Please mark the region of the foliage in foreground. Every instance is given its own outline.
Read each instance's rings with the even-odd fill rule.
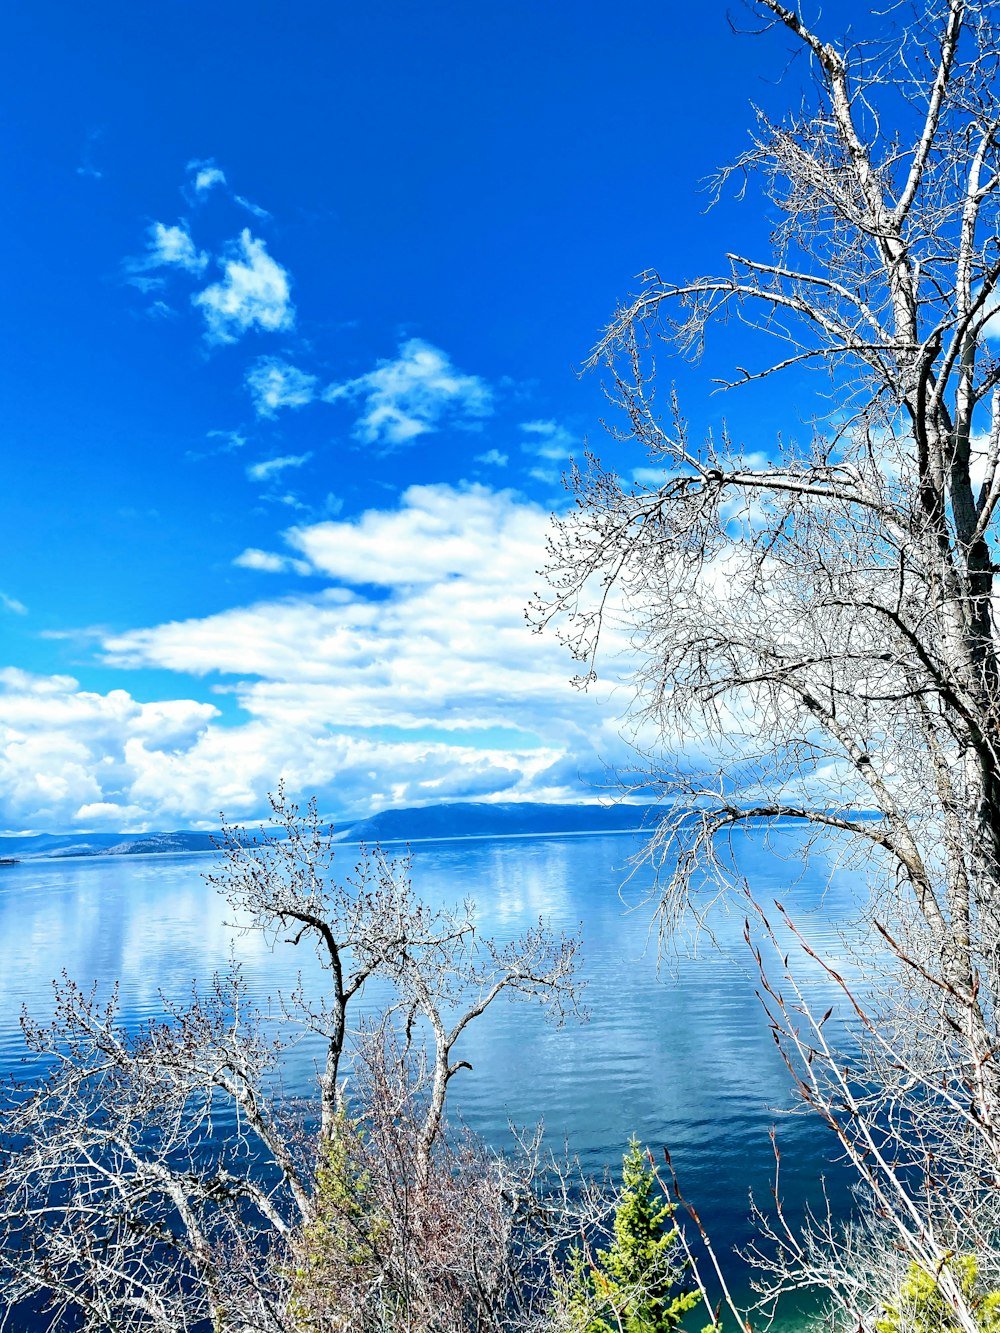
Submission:
[[[104,1001],[63,978],[50,1022],[22,1021],[37,1075],[9,1089],[0,1135],[0,1293],[10,1328],[33,1306],[51,1331],[80,1327],[91,1333],[548,1333],[564,1325],[578,1333],[604,1333],[628,1319],[627,1333],[669,1333],[694,1298],[670,1295],[677,1276],[669,1206],[657,1202],[637,1143],[626,1158],[624,1192],[615,1212],[615,1192],[542,1152],[540,1131],[522,1136],[502,1155],[446,1120],[446,1098],[452,1079],[470,1067],[455,1050],[468,1026],[503,996],[538,1001],[558,1020],[577,1010],[576,939],[553,936],[542,923],[502,945],[475,931],[471,909],[434,908],[415,896],[407,862],[365,852],[346,880],[331,875],[334,846],[312,806],[303,814],[279,792],[273,803],[285,837],[227,830],[222,866],[210,878],[266,939],[314,944],[327,985],[281,997],[276,1025],[254,1008],[238,969],[131,1031],[122,1020],[117,992]],[[280,1093],[281,1053],[304,1033],[320,1056],[315,1095],[299,1106]],[[613,1215],[614,1232],[595,1266],[578,1263],[568,1279],[565,1259],[575,1237],[588,1253],[605,1238]],[[388,999],[381,1013],[354,1016],[364,985],[377,979]],[[572,1289],[570,1318],[557,1294]]]
[[[961,1255],[944,1260],[936,1272],[931,1272],[913,1262],[900,1288],[898,1299],[886,1303],[882,1317],[877,1320],[875,1326],[877,1333],[958,1333],[963,1327],[954,1305],[941,1289],[941,1273],[946,1268],[961,1292],[967,1309],[980,1333],[1000,1333],[1000,1290],[983,1291],[979,1280],[978,1263],[974,1255]]]
[[[575,503],[554,520],[538,626],[554,623],[579,661],[583,686],[608,664],[617,682],[624,659],[634,674],[631,722],[641,758],[633,785],[664,792],[664,816],[650,854],[657,866],[661,929],[704,919],[708,888],[737,898],[757,960],[768,1023],[804,1104],[826,1124],[859,1189],[855,1217],[785,1215],[777,1187],[755,1251],[757,1290],[767,1311],[787,1293],[823,1292],[835,1328],[872,1333],[910,1264],[934,1276],[963,1333],[980,1331],[951,1256],[973,1254],[985,1288],[1000,1288],[1000,386],[997,332],[1000,278],[1000,4],[995,0],[919,0],[880,7],[824,6],[817,0],[748,0],[745,19],[795,84],[784,112],[758,111],[744,152],[715,178],[766,222],[770,243],[734,234],[715,270],[699,277],[649,271],[615,313],[591,360],[606,372],[612,443],[625,445],[619,465],[588,454],[568,477]],[[733,830],[799,829],[798,846],[826,867],[856,869],[872,892],[861,913],[858,985],[840,956],[819,957],[778,903],[756,898],[734,851]],[[744,444],[732,410],[724,429],[691,427],[663,369],[671,353],[698,359],[709,350],[709,375],[748,407]],[[843,1042],[825,1011],[832,991],[855,1031]],[[657,185],[654,171],[633,207],[647,211]]]
[[[8,1088],[0,1134],[0,1294],[10,1327],[29,1307],[44,1306],[43,1327],[164,1333],[300,1333],[300,1329],[508,1330],[530,1324],[541,1296],[534,1274],[547,1249],[587,1225],[588,1196],[550,1187],[536,1140],[503,1158],[467,1137],[448,1138],[444,1108],[452,1078],[470,1067],[455,1050],[468,1026],[503,996],[538,1002],[558,1021],[577,1010],[576,941],[536,926],[502,945],[476,932],[471,908],[432,907],[414,894],[407,861],[366,851],[347,878],[332,875],[334,846],[313,805],[303,814],[279,792],[272,803],[284,837],[227,828],[221,866],[211,878],[253,930],[270,940],[314,945],[325,982],[312,990],[300,983],[269,1016],[255,1010],[238,969],[194,990],[188,1003],[166,1004],[164,1016],[130,1027],[122,1021],[117,992],[105,1000],[63,978],[50,1022],[22,1019],[34,1076]],[[281,1094],[280,1072],[283,1050],[304,1036],[319,1056],[315,1095],[300,1107]],[[388,996],[384,1011],[363,1021],[353,1016],[364,987],[372,981]],[[343,1106],[344,1075],[350,1070],[358,1126],[352,1127]]]
[[[432,1330],[436,1333],[467,1333],[488,1329],[544,1329],[548,1333],[674,1333],[684,1315],[704,1300],[700,1289],[684,1290],[687,1262],[678,1258],[679,1232],[643,1150],[634,1138],[624,1158],[621,1186],[612,1196],[576,1181],[573,1215],[584,1238],[566,1250],[566,1205],[553,1209],[554,1194],[532,1193],[527,1180],[516,1178],[511,1161],[503,1167],[467,1135],[458,1135],[457,1148],[446,1142],[438,1160],[432,1195],[417,1206],[406,1166],[411,1154],[399,1138],[410,1117],[404,1109],[391,1126],[340,1119],[318,1171],[313,1216],[296,1238],[289,1308],[296,1333],[325,1333],[329,1330]]]
[[[587,1245],[577,1245],[570,1254],[568,1271],[558,1289],[564,1319],[569,1333],[673,1333],[683,1316],[698,1305],[702,1298],[700,1291],[677,1290],[686,1266],[677,1259],[678,1228],[670,1225],[675,1208],[660,1195],[650,1162],[634,1136],[623,1159],[622,1190],[615,1212],[612,1240],[608,1247],[592,1253]]]

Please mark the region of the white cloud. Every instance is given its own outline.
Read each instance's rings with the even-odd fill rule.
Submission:
[[[642,466],[631,469],[630,475],[632,482],[639,486],[657,488],[664,486],[671,479],[672,473],[667,469],[648,466]]]
[[[234,195],[234,202],[260,220],[269,220],[272,216],[268,210],[254,203],[242,195]]]
[[[311,459],[312,453],[306,453],[301,455],[290,455],[272,458],[248,466],[246,470],[250,479],[260,481],[266,480],[279,474],[286,469],[300,467]]]
[[[457,733],[504,725],[550,735],[555,751],[568,716],[593,714],[593,706],[565,685],[571,665],[552,639],[538,639],[524,625],[523,608],[532,590],[547,514],[508,495],[492,496],[481,487],[463,493],[444,486],[412,488],[395,514],[366,514],[358,524],[322,525],[315,544],[295,536],[312,553],[314,570],[370,580],[373,573],[389,594],[369,596],[343,588],[240,608],[198,621],[179,622],[106,640],[109,662],[126,667],[155,666],[198,674],[219,673],[245,678],[235,688],[242,705],[258,718],[280,719],[292,729],[333,719],[346,726],[432,727]],[[405,567],[403,557],[416,541],[430,537],[426,554],[416,569]],[[330,544],[330,526],[354,530],[358,550],[352,556],[348,531],[337,547]],[[450,519],[430,533],[426,518],[431,511]],[[380,568],[365,567],[375,549],[383,551]]]
[[[215,449],[222,452],[232,452],[241,448],[247,443],[247,438],[237,430],[216,430],[208,431],[206,438],[222,441]]]
[[[330,386],[323,395],[326,401],[361,400],[365,406],[355,425],[354,436],[365,443],[388,445],[404,444],[435,429],[445,421],[466,426],[475,426],[493,411],[491,389],[480,377],[458,372],[445,352],[420,339],[411,339],[401,345],[396,360],[380,360],[373,371],[342,384]]]
[[[237,566],[258,571],[272,573],[293,572],[306,575],[312,571],[308,563],[294,558],[253,548],[248,548],[232,561]]]
[[[436,801],[447,797],[566,799],[589,794],[606,779],[605,762],[625,763],[630,754],[617,732],[626,699],[574,691],[567,682],[575,667],[552,635],[534,636],[524,624],[523,608],[537,585],[549,516],[541,507],[483,486],[426,485],[409,488],[392,511],[371,510],[350,521],[302,524],[287,533],[287,554],[249,548],[236,558],[240,567],[265,573],[311,573],[329,581],[321,591],[269,598],[204,617],[102,636],[103,662],[120,668],[179,672],[177,699],[145,705],[127,691],[87,692],[71,679],[0,671],[0,823],[12,827],[178,827],[215,824],[220,808],[235,818],[256,818],[265,810],[265,794],[282,775],[295,795],[316,792],[325,811],[361,815],[388,805]],[[225,714],[196,696],[205,695],[226,700]]]
[[[187,163],[187,169],[193,176],[192,182],[194,190],[198,195],[207,193],[217,186],[224,186],[226,182],[225,173],[215,164],[214,159],[199,160],[195,159]]]
[[[1000,340],[1000,292],[995,288],[987,298],[985,304],[985,311],[987,317],[982,326],[981,333],[987,342],[995,344]],[[977,299],[982,295],[982,284],[976,284],[973,289],[973,297]]]
[[[474,461],[486,465],[502,467],[506,467],[508,463],[508,455],[495,448],[492,448],[482,454],[476,455]]]
[[[545,485],[554,486],[559,482],[560,476],[559,472],[555,469],[542,467],[534,467],[529,469],[528,475],[537,481]]]
[[[573,451],[579,449],[580,441],[564,427],[552,420],[535,420],[521,423],[521,430],[528,437],[523,446],[528,451],[539,457],[552,461],[565,462]]]
[[[150,756],[146,743],[128,749],[136,770],[121,798],[150,811],[150,820],[162,823],[169,804],[173,823],[210,818],[219,806],[246,818],[262,810],[264,793],[283,774],[295,792],[318,791],[326,806],[361,814],[384,805],[439,800],[445,795],[556,799],[588,793],[580,778],[604,782],[604,761],[623,762],[628,754],[617,733],[619,705],[576,692],[567,683],[574,666],[552,636],[533,636],[524,623],[524,607],[535,585],[549,515],[509,493],[439,485],[410,488],[394,511],[370,511],[352,522],[303,525],[288,534],[291,556],[250,549],[237,558],[240,566],[265,572],[312,572],[340,582],[318,593],[265,600],[200,619],[164,624],[104,638],[105,662],[134,670],[153,668],[209,678],[210,688],[232,695],[245,720],[210,723],[192,748]]]
[[[126,280],[128,284],[145,294],[163,289],[166,285],[166,280],[162,277],[152,277],[145,275],[144,270],[147,266],[144,260],[127,261],[125,268],[128,274]]]
[[[28,614],[28,609],[20,600],[5,593],[0,590],[0,610],[10,613],[23,616]]]
[[[80,689],[76,680],[67,676],[37,676],[14,669],[2,669],[0,675],[0,824],[7,828],[138,827],[151,812],[149,806],[132,800],[129,792],[141,773],[134,760],[191,749],[209,722],[220,715],[214,705],[183,699],[150,704],[139,703],[122,689],[103,695]],[[102,804],[109,807],[104,815],[97,813]]]
[[[208,255],[196,247],[184,221],[170,226],[155,221],[148,229],[147,255],[136,264],[136,268],[167,267],[173,266],[196,275],[203,273],[208,263]]]
[[[272,418],[284,407],[297,408],[308,404],[315,398],[316,376],[304,372],[277,357],[261,357],[247,373],[245,381],[253,399],[255,410],[258,416]]]
[[[458,577],[479,579],[501,587],[511,578],[519,579],[527,564],[537,564],[543,552],[548,512],[518,500],[510,491],[497,492],[478,484],[458,489],[445,485],[410,486],[403,494],[399,510],[369,510],[356,519],[343,522],[329,521],[293,529],[287,535],[289,543],[319,571],[343,583],[407,587]]]
[[[229,257],[221,261],[224,279],[192,297],[194,304],[200,307],[207,323],[209,340],[230,344],[254,327],[271,332],[289,329],[294,321],[294,308],[291,303],[288,272],[268,254],[264,242],[253,237],[248,229],[244,229],[238,241],[232,246]]]

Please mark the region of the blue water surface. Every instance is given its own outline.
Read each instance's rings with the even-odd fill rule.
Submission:
[[[836,1207],[848,1208],[847,1182],[828,1131],[795,1107],[788,1072],[776,1050],[756,993],[760,981],[743,937],[744,907],[719,903],[709,915],[713,939],[703,938],[695,955],[658,957],[647,867],[626,878],[643,841],[636,835],[461,839],[419,844],[412,849],[414,885],[432,903],[476,899],[478,930],[506,940],[544,917],[556,930],[582,931],[588,1022],[552,1027],[532,1005],[500,1002],[466,1032],[458,1055],[474,1066],[453,1079],[451,1108],[498,1148],[509,1142],[509,1124],[528,1125],[543,1120],[553,1147],[566,1143],[590,1171],[617,1165],[632,1133],[658,1153],[667,1145],[685,1193],[697,1203],[737,1293],[746,1300],[749,1270],[734,1252],[753,1238],[748,1219],[750,1191],[767,1204],[775,1170],[769,1130],[774,1125],[782,1152],[782,1188],[791,1218],[820,1201],[823,1177]],[[252,996],[262,1005],[293,988],[300,969],[307,989],[324,984],[313,954],[234,929],[235,912],[203,879],[213,865],[212,854],[25,861],[0,869],[0,1072],[18,1072],[23,1054],[18,1021],[22,1003],[39,1019],[52,1010],[52,979],[60,972],[105,991],[119,980],[123,1020],[130,1025],[163,1012],[163,996],[182,1001],[195,981],[240,960]],[[790,829],[769,842],[742,834],[734,844],[736,861],[762,904],[780,897],[805,936],[831,961],[850,967],[842,933],[861,897],[855,877],[819,851],[805,864],[798,835]],[[288,1092],[307,1093],[314,1084],[317,1050],[303,1043],[288,1056],[283,1083]],[[819,970],[804,959],[798,970],[817,1009],[839,999]],[[358,853],[346,844],[337,853],[339,868],[349,872]]]

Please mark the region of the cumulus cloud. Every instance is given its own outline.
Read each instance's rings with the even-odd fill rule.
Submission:
[[[590,690],[584,695],[567,685],[575,667],[552,635],[533,636],[524,623],[523,609],[536,585],[548,514],[512,493],[479,486],[411,486],[391,510],[372,509],[352,520],[302,524],[286,533],[286,553],[249,548],[236,558],[239,567],[264,573],[310,573],[326,584],[317,591],[268,598],[203,617],[140,628],[101,639],[102,661],[117,668],[177,672],[177,698],[154,704],[141,703],[142,674],[130,677],[130,691],[89,692],[69,677],[0,673],[0,822],[8,827],[174,827],[214,825],[219,809],[238,819],[263,815],[266,794],[282,776],[296,795],[316,792],[325,811],[349,818],[387,806],[437,801],[446,797],[565,799],[592,793],[606,778],[605,762],[625,762],[628,751],[617,735],[623,702]]]
[[[20,600],[0,590],[0,610],[9,613],[22,616],[28,614],[28,609]]]
[[[0,670],[0,823],[9,828],[138,827],[152,813],[144,803],[131,800],[130,791],[140,773],[142,757],[189,750],[209,722],[220,714],[216,706],[187,699],[141,704],[122,689],[103,694],[82,690],[70,676],[41,676],[11,668]],[[107,805],[107,818],[95,815],[96,808]]]
[[[482,454],[476,455],[474,461],[485,465],[502,467],[506,467],[508,463],[508,455],[495,448],[492,448]]]
[[[185,221],[169,226],[159,222],[153,222],[147,231],[147,253],[137,266],[142,268],[165,267],[175,267],[196,275],[203,273],[208,263],[208,255],[196,247]]]
[[[204,315],[210,341],[231,344],[254,327],[271,333],[286,330],[294,324],[294,308],[290,299],[288,272],[269,255],[264,242],[253,237],[248,229],[243,229],[239,239],[230,248],[230,254],[220,262],[224,275],[223,280],[206,288],[191,299]]]
[[[149,668],[206,680],[206,688],[229,695],[243,720],[209,723],[194,746],[169,753],[132,745],[137,770],[123,795],[146,810],[200,811],[207,821],[220,806],[247,818],[263,810],[264,793],[282,774],[295,792],[317,791],[329,809],[357,815],[390,804],[414,804],[456,796],[562,799],[589,793],[581,781],[604,782],[606,762],[623,762],[627,752],[618,735],[619,704],[568,686],[574,665],[552,636],[536,637],[525,626],[523,609],[534,587],[548,516],[540,507],[487,487],[412,486],[392,511],[372,510],[352,520],[299,526],[288,533],[288,555],[251,548],[236,558],[242,568],[275,574],[310,572],[329,581],[322,591],[271,598],[201,618],[164,624],[104,638],[105,663],[138,671]]]
[[[277,357],[261,357],[246,374],[245,382],[250,392],[257,416],[273,419],[281,408],[298,408],[313,402],[317,381],[316,376],[306,373]]]
[[[548,513],[539,507],[519,500],[511,491],[496,492],[481,484],[459,488],[440,484],[411,486],[403,493],[398,510],[370,510],[346,522],[329,521],[293,529],[286,536],[292,547],[318,571],[344,583],[407,587],[437,582],[460,576],[502,586],[509,580],[519,583],[526,567],[536,565],[543,550]]]
[[[307,453],[300,455],[289,455],[271,458],[248,466],[246,470],[249,478],[253,480],[262,481],[267,480],[290,468],[299,468],[311,459],[312,453]]]
[[[217,708],[187,698],[146,705],[122,689],[103,694],[82,690],[72,677],[41,677],[0,672],[0,826],[10,830],[94,828],[130,830],[217,826],[219,810],[234,818],[252,819],[266,814],[266,794],[282,776],[293,793],[317,793],[325,809],[341,818],[365,814],[389,805],[422,803],[452,796],[530,794],[535,777],[549,771],[561,752],[542,747],[529,736],[521,746],[516,731],[485,746],[473,733],[425,735],[416,730],[352,724],[337,717],[337,693],[274,681],[259,698],[239,696],[248,716],[237,725],[221,725]]]
[[[416,337],[402,344],[397,359],[379,361],[373,371],[327,389],[323,395],[326,401],[359,401],[364,405],[354,428],[354,437],[366,443],[390,446],[405,444],[447,422],[468,427],[476,426],[493,411],[492,393],[488,385],[479,377],[461,372],[454,367],[446,353]]]

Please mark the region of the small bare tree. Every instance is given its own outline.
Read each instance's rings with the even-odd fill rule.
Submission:
[[[553,936],[541,925],[505,947],[478,936],[469,903],[461,912],[427,907],[411,890],[408,861],[367,852],[346,882],[330,876],[333,847],[312,806],[303,814],[279,792],[273,803],[284,837],[226,828],[220,870],[210,877],[255,928],[272,938],[313,942],[330,982],[325,995],[311,996],[300,981],[266,1036],[266,1019],[251,1007],[238,969],[183,1006],[165,1003],[166,1015],[127,1033],[119,1022],[117,993],[106,1002],[63,979],[49,1024],[23,1016],[24,1033],[38,1076],[11,1087],[0,1147],[0,1279],[8,1328],[32,1305],[45,1308],[51,1329],[77,1318],[88,1329],[288,1333],[333,1329],[461,1330],[484,1327],[524,1327],[543,1291],[532,1272],[585,1215],[563,1189],[558,1205],[544,1183],[537,1146],[506,1162],[465,1135],[450,1147],[443,1116],[449,1082],[468,1063],[456,1057],[455,1047],[467,1026],[502,995],[539,1000],[559,1019],[577,1010],[576,939]],[[303,1027],[322,1036],[325,1050],[316,1103],[294,1103],[280,1094],[281,1053]],[[376,976],[389,984],[392,998],[375,1029],[353,1048],[350,1008]],[[350,1062],[359,1085],[349,1108],[343,1097],[343,1073]],[[336,1275],[337,1311],[327,1298]]]
[[[279,1329],[280,1284],[268,1264],[268,1256],[309,1212],[311,1166],[295,1122],[263,1090],[280,1048],[262,1034],[259,1016],[249,1012],[244,985],[238,974],[215,980],[208,993],[129,1034],[118,1023],[118,995],[103,1003],[65,978],[56,988],[55,1014],[48,1025],[22,1019],[27,1045],[41,1070],[36,1080],[14,1088],[5,1114],[0,1182],[0,1265],[6,1327],[17,1328],[27,1302],[45,1307],[52,1329],[79,1318],[86,1329],[189,1329],[206,1320],[212,1328],[227,1328],[230,1308],[256,1329]]]
[[[363,1333],[398,1333],[402,1330],[462,1333],[552,1328],[554,1295],[571,1241],[604,1235],[615,1197],[607,1183],[586,1178],[575,1163],[559,1162],[542,1151],[540,1130],[518,1140],[517,1151],[499,1156],[461,1126],[440,1124],[430,1157],[421,1156],[434,1079],[431,1061],[383,1023],[365,1033],[354,1065],[355,1095],[364,1116],[339,1122],[319,1171],[313,1219],[298,1233],[292,1249],[293,1276],[290,1303],[299,1333],[348,1328]]]
[[[812,97],[779,123],[759,114],[749,150],[717,180],[764,197],[777,218],[770,255],[728,254],[723,273],[676,284],[647,272],[640,292],[619,310],[592,357],[610,376],[614,436],[641,445],[662,474],[656,486],[628,485],[593,457],[569,478],[578,505],[555,524],[539,622],[556,620],[592,680],[608,630],[628,635],[637,662],[635,727],[669,803],[653,849],[661,868],[661,921],[670,928],[692,903],[691,884],[740,881],[720,850],[734,826],[780,820],[841,837],[873,880],[878,945],[895,958],[897,971],[881,1001],[857,1005],[862,1052],[845,1084],[842,1055],[824,1042],[822,1023],[780,986],[772,988],[772,1018],[806,1095],[848,1144],[882,1228],[882,1247],[937,1274],[965,1329],[976,1321],[948,1259],[962,1245],[998,1256],[996,1218],[1000,1154],[1000,1071],[997,1006],[1000,990],[1000,675],[994,607],[996,518],[1000,492],[1000,363],[992,344],[1000,278],[1000,10],[993,0],[939,0],[888,9],[876,40],[837,46],[781,0],[760,0],[751,7],[763,27],[783,33],[812,71]],[[699,357],[719,320],[743,325],[762,348],[759,359],[720,378],[720,388],[750,392],[758,381],[784,382],[790,398],[816,369],[818,407],[805,445],[778,440],[766,459],[742,452],[731,438],[693,440],[673,394],[662,411],[656,396],[656,344]],[[849,1272],[829,1260],[827,1286],[866,1280],[869,1298],[850,1307],[870,1324],[882,1306],[869,1257]]]

